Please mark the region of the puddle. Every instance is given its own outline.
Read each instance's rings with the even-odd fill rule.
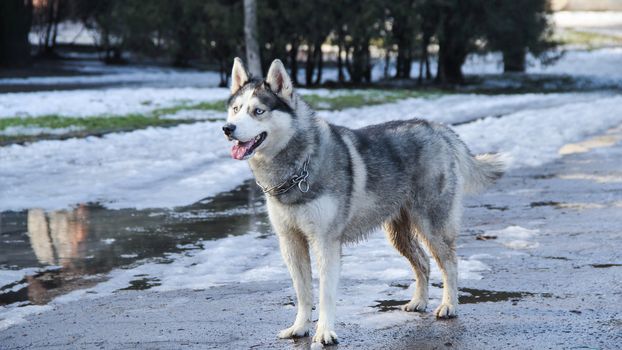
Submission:
[[[557,207],[561,204],[560,202],[552,201],[539,201],[537,202],[531,202],[530,205],[531,208],[547,206]]]
[[[497,236],[493,235],[486,235],[480,234],[475,237],[476,240],[493,240],[498,238]]]
[[[166,254],[197,248],[197,242],[253,232],[269,235],[271,231],[264,211],[263,198],[256,187],[248,182],[232,191],[209,198],[189,206],[166,210],[162,209],[137,210],[133,209],[111,210],[96,204],[79,205],[75,209],[56,211],[45,211],[38,209],[19,211],[0,212],[0,305],[22,302],[37,304],[44,304],[55,297],[73,290],[92,286],[105,279],[105,274],[115,268],[131,266],[145,259],[159,263],[171,263]],[[158,282],[146,277],[135,280],[128,289],[148,289]],[[23,278],[19,277],[20,270],[28,271]],[[11,280],[7,277],[15,274],[19,276]],[[39,272],[32,272],[33,268]]]
[[[151,278],[146,277],[139,279],[130,281],[130,286],[127,287],[120,290],[146,290],[151,288],[157,286],[161,285],[160,280],[156,278]],[[135,276],[138,277],[140,276]]]
[[[497,291],[469,288],[462,287],[464,288],[459,288],[459,304],[471,304],[487,302],[494,302],[511,301],[515,303],[528,297],[538,296],[548,298],[553,296],[549,293],[514,292],[512,291]],[[386,300],[374,300],[378,304],[371,306],[377,308],[379,312],[383,312],[399,310],[401,306],[409,302],[411,300],[401,300],[390,299]],[[432,286],[439,288],[441,288],[440,284],[433,283]]]
[[[371,306],[378,309],[379,312],[386,312],[390,311],[399,310],[402,305],[404,305],[410,301],[411,300],[398,300],[390,299],[388,300],[376,300],[374,301],[378,303],[376,305]]]
[[[554,174],[540,174],[536,175],[530,176],[531,178],[536,179],[551,179],[556,177],[558,175]]]
[[[529,206],[533,208],[548,206],[553,207],[556,209],[572,209],[576,210],[599,209],[603,209],[609,207],[622,207],[622,201],[618,201],[606,203],[599,203],[577,202],[570,202],[566,203],[553,201],[543,201],[541,202],[532,202]]]
[[[622,267],[622,264],[618,263],[608,263],[606,264],[592,264],[590,265],[594,268],[603,268],[618,267]]]
[[[510,208],[507,206],[497,206],[490,204],[482,204],[484,205],[470,206],[466,206],[469,208],[485,208],[489,210],[507,211]]]
[[[460,304],[470,304],[486,302],[495,302],[508,301],[517,302],[526,297],[530,297],[535,295],[534,293],[526,292],[498,291],[467,288],[460,288],[459,301]]]
[[[570,259],[566,257],[558,256],[544,256],[543,258],[547,259],[556,260],[560,260],[569,261]]]

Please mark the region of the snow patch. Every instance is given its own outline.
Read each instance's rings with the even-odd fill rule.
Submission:
[[[565,144],[579,140],[622,123],[622,96],[600,97],[591,101],[568,102],[562,105],[553,107],[533,110],[529,109],[516,112],[503,118],[488,118],[454,128],[465,142],[475,153],[494,152],[499,152],[508,154],[512,160],[508,167],[515,168],[540,165],[560,157],[558,150]]]
[[[169,128],[152,128],[126,133],[61,141],[43,141],[23,146],[15,145],[0,148],[0,177],[4,183],[0,188],[0,210],[16,210],[35,207],[47,209],[60,209],[83,202],[100,202],[110,208],[174,207],[190,204],[202,199],[234,188],[252,176],[246,163],[232,160],[229,154],[230,145],[222,135],[221,122],[202,122]],[[466,94],[435,98],[411,99],[390,104],[331,112],[324,111],[318,114],[334,123],[356,127],[393,119],[407,119],[418,116],[449,123],[478,119],[477,121],[454,127],[473,152],[505,152],[512,160],[511,167],[536,166],[560,157],[558,150],[561,146],[622,123],[622,95],[572,94],[538,94],[487,96]]]
[[[115,88],[86,90],[29,92],[23,93],[8,93],[0,94],[0,118],[15,117],[35,117],[49,115],[56,115],[70,117],[82,117],[114,115],[119,116],[135,113],[147,113],[156,109],[181,106],[188,106],[203,102],[223,101],[229,98],[230,92],[227,88],[217,88],[180,87],[172,88],[137,87],[139,88]],[[203,115],[224,117],[224,113],[212,111],[191,110],[178,112],[167,117],[172,118],[205,119]],[[297,92],[303,95],[310,94],[321,96],[338,96],[346,94],[363,93],[359,90],[349,90],[337,91],[325,89],[311,90],[298,88]]]
[[[61,135],[65,134],[80,131],[85,129],[83,127],[75,126],[71,126],[63,128],[49,128],[45,127],[23,126],[11,126],[0,131],[0,135],[9,136],[32,136],[44,134],[51,135]]]
[[[0,94],[0,118],[15,117],[34,117],[46,115],[54,115],[74,117],[84,117],[100,115],[124,115],[134,113],[146,113],[156,109],[196,103],[223,100],[229,97],[229,90],[221,88],[190,88],[124,88],[89,90],[33,92],[27,93],[10,93]]]
[[[14,283],[18,282],[25,278],[26,276],[35,274],[41,270],[40,268],[24,268],[26,269],[12,270],[0,270],[0,287],[2,287]],[[4,292],[0,291],[0,294]]]
[[[416,118],[425,119],[448,124],[462,123],[488,117],[496,118],[524,110],[533,110],[535,114],[542,109],[558,107],[568,103],[587,102],[608,95],[600,93],[572,93],[534,94],[508,95],[498,95],[460,94],[423,98],[404,99],[395,103],[346,109],[339,111],[318,111],[318,115],[333,123],[353,128],[363,127],[369,125],[394,120],[402,120]]]
[[[525,249],[531,249],[539,247],[539,243],[533,240],[540,231],[536,229],[532,230],[518,226],[510,226],[501,230],[495,230],[487,231],[486,235],[498,236],[497,241],[509,248],[522,250]]]
[[[13,306],[9,308],[0,308],[0,331],[1,331],[15,325],[26,322],[26,317],[30,315],[45,312],[53,309],[52,305],[29,305],[24,307]]]
[[[46,209],[58,209],[85,202],[101,202],[110,208],[125,208],[170,207],[189,204],[215,194],[233,189],[251,176],[247,162],[232,161],[229,155],[229,145],[222,135],[221,123],[206,122],[172,128],[150,128],[123,134],[110,134],[100,138],[71,139],[63,141],[43,141],[24,146],[12,145],[0,148],[0,178],[4,182],[0,189],[0,210],[36,207]]]

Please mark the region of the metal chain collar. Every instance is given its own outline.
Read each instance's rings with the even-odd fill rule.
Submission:
[[[289,179],[278,185],[268,188],[263,186],[256,181],[257,185],[262,189],[263,193],[273,196],[277,196],[283,194],[287,192],[297,185],[299,190],[303,193],[309,192],[309,184],[307,180],[309,175],[308,168],[309,160],[309,156],[305,161],[299,174],[292,175]]]

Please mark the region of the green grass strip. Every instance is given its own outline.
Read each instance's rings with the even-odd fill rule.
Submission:
[[[0,118],[0,131],[12,127],[33,127],[55,129],[77,127],[79,131],[72,131],[62,135],[43,134],[35,135],[0,135],[0,144],[34,141],[42,139],[52,139],[72,137],[80,137],[125,131],[129,131],[151,127],[164,127],[203,121],[224,121],[224,118],[186,119],[174,119],[162,118],[167,115],[172,115],[187,110],[226,112],[225,100],[214,101],[191,104],[186,103],[170,107],[158,108],[144,114],[134,113],[123,115],[101,115],[81,117],[75,117],[56,115],[47,115],[35,117],[16,117]],[[337,110],[389,103],[408,98],[423,97],[429,97],[441,94],[441,92],[432,91],[393,90],[372,89],[350,91],[336,90],[334,95],[307,94],[302,97],[316,110]]]
[[[317,110],[340,110],[348,108],[356,108],[374,105],[397,102],[397,101],[409,98],[426,98],[440,95],[441,91],[391,90],[372,89],[368,90],[360,90],[353,93],[344,94],[326,95],[308,94],[303,96],[304,100],[311,105],[311,107]]]

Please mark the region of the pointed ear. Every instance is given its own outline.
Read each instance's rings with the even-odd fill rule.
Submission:
[[[279,59],[275,59],[272,63],[269,69],[266,80],[272,91],[278,95],[286,99],[291,99],[293,92],[293,86],[290,78],[283,64]]]
[[[234,60],[232,72],[231,77],[232,77],[231,88],[231,93],[232,95],[236,93],[249,79],[249,75],[246,69],[242,60],[238,56]]]

